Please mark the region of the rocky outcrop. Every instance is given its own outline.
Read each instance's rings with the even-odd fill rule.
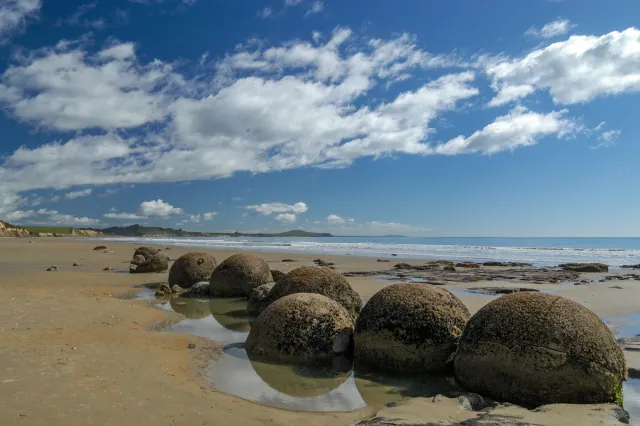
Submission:
[[[168,257],[160,253],[155,249],[147,247],[140,247],[135,252],[129,267],[129,273],[160,273],[168,271]]]
[[[337,302],[319,294],[297,293],[279,299],[266,308],[254,322],[244,347],[250,355],[295,362],[328,359],[341,354],[346,354],[352,350],[352,344],[354,320],[350,313]]]
[[[298,293],[311,293],[323,295],[339,303],[348,311],[354,315],[360,312],[362,305],[361,297],[355,292],[346,279],[342,275],[327,267],[315,266],[305,266],[293,270],[278,281],[269,294],[265,302],[265,306],[287,295]]]
[[[251,291],[255,288],[263,284],[273,281],[269,267],[266,261],[259,257],[247,254],[237,254],[228,258],[218,265],[213,272],[210,278],[210,294],[214,297],[248,297]]]
[[[183,288],[190,288],[195,284],[204,281],[209,281],[213,272],[217,265],[216,259],[206,253],[191,252],[184,255],[177,259],[170,269],[168,281],[170,286],[177,285]]]
[[[0,221],[0,237],[26,238],[31,236],[27,230],[11,226]]]
[[[462,262],[458,263],[454,266],[461,268],[476,269],[481,267],[481,265],[473,262]]]
[[[102,232],[94,230],[82,229],[72,229],[71,234],[71,236],[82,237],[98,237],[103,235]]]
[[[611,403],[622,403],[622,382],[627,378],[627,370],[623,353],[606,324],[594,313],[580,304],[555,295],[533,292],[522,292],[504,296],[491,302],[478,311],[470,320],[461,339],[454,363],[456,379],[467,389],[496,399],[530,407],[559,403],[576,404]]]
[[[374,368],[393,372],[414,373],[423,373],[441,370],[452,362],[458,343],[470,314],[467,308],[456,296],[441,288],[424,284],[395,284],[382,289],[368,301],[357,320],[355,330],[355,356],[358,363]]]
[[[570,263],[566,264],[562,264],[558,266],[560,268],[564,270],[572,271],[577,272],[589,273],[608,272],[609,268],[608,265],[600,263]]]
[[[640,262],[639,264],[633,265],[625,265],[621,266],[621,268],[632,269],[640,269]]]

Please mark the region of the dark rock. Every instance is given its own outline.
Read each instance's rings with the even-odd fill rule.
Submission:
[[[253,255],[245,254],[237,254],[228,258],[216,267],[210,279],[210,294],[214,297],[248,297],[251,291],[255,288],[263,284],[273,281],[269,266],[262,258]]]
[[[320,294],[338,302],[348,311],[353,314],[359,313],[362,306],[362,302],[358,293],[354,291],[347,280],[340,274],[326,267],[314,266],[305,266],[292,271],[276,283],[265,302],[265,306],[287,295],[298,293],[309,293]]]
[[[380,275],[380,273],[371,271],[372,272],[346,272],[342,274],[343,276],[348,277],[369,277],[376,276]]]
[[[625,265],[621,266],[621,268],[634,269],[640,269],[640,264],[635,264],[637,265]]]
[[[106,267],[102,270],[105,271],[113,271],[113,268],[109,267]]]
[[[406,263],[400,263],[393,266],[395,267],[393,268],[398,269],[408,269],[412,266]]]
[[[75,264],[74,262],[72,266],[75,267],[79,267],[80,265],[80,264],[76,262]]]
[[[262,356],[287,361],[308,361],[320,359],[330,359],[336,355],[349,353],[352,349],[353,331],[353,317],[337,302],[319,294],[300,293],[286,296],[276,301],[267,307],[254,322],[245,344],[245,348],[250,356]]]
[[[472,269],[475,269],[480,268],[481,265],[473,262],[461,262],[454,265],[457,267]]]
[[[204,297],[209,295],[209,283],[208,281],[205,281],[197,283],[190,287],[189,291],[190,297]]]
[[[457,345],[466,323],[470,315],[468,310],[458,298],[446,290],[434,286],[422,284],[394,284],[379,291],[367,302],[356,322],[355,335],[355,356],[358,363],[388,371],[410,373],[425,373],[444,369],[453,359]]]
[[[456,270],[454,266],[452,265],[448,265],[444,266],[443,270],[449,272],[456,272]]]
[[[258,316],[268,305],[267,297],[268,295],[275,285],[275,282],[271,282],[269,283],[263,284],[253,289],[250,294],[248,299],[247,310],[248,315],[254,316]]]
[[[332,262],[328,262],[321,259],[315,259],[313,262],[318,266],[328,267],[333,266],[336,264]]]
[[[189,288],[198,282],[208,281],[217,265],[216,259],[206,253],[191,252],[184,255],[177,259],[170,269],[168,281],[171,286],[178,285],[183,288]]]
[[[640,377],[640,369],[634,368],[629,368],[628,370],[628,374],[629,378],[635,379],[639,379]]]
[[[623,354],[611,332],[598,316],[580,304],[558,296],[535,292],[524,292],[504,296],[487,304],[472,317],[463,334],[454,362],[456,378],[465,388],[496,399],[530,407],[559,403],[601,403],[612,402],[621,403],[622,382],[626,379],[627,370]]]
[[[505,262],[489,261],[483,263],[484,266],[501,267],[529,267],[533,266],[533,265],[529,263],[513,262]]]
[[[279,270],[271,270],[271,274],[274,282],[277,282],[286,275],[285,273]]]
[[[390,262],[390,260],[384,259],[377,259],[377,262],[382,263],[386,263]]]
[[[188,349],[196,349],[196,344],[193,343],[189,343],[188,345]]]
[[[129,272],[138,274],[141,273],[160,273],[168,271],[168,258],[160,253],[153,255],[145,256],[145,261],[139,265],[136,265],[133,263],[130,264]]]
[[[393,257],[397,257],[399,255],[395,254],[392,254]]]
[[[283,259],[282,262],[285,263],[292,263],[296,262],[295,260],[291,259]]]
[[[557,266],[562,269],[571,271],[588,273],[589,272],[595,273],[600,272],[608,272],[609,267],[605,264],[599,263],[570,263],[566,264],[562,264]]]
[[[92,250],[96,251],[100,251],[107,250],[108,248],[108,247],[101,245],[102,246],[97,246]]]
[[[57,266],[52,266],[47,269],[48,272],[57,271],[59,270]]]
[[[158,297],[168,296],[172,294],[172,290],[169,286],[169,285],[165,283],[162,283],[157,287],[156,291],[155,296]]]

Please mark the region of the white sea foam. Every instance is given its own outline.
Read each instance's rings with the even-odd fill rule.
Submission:
[[[564,247],[520,247],[454,244],[426,244],[416,243],[417,239],[406,239],[409,243],[400,243],[404,239],[396,239],[392,242],[380,241],[368,241],[364,238],[323,238],[303,239],[226,237],[228,238],[104,238],[100,241],[117,241],[144,244],[247,251],[258,251],[347,255],[381,257],[388,257],[392,254],[407,258],[467,260],[472,261],[508,261],[527,262],[539,265],[553,265],[570,262],[602,262],[614,266],[640,262],[640,248],[627,249],[614,247],[606,248]]]

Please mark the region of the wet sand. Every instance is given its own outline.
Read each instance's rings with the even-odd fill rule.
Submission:
[[[91,250],[100,243],[77,239],[34,239],[30,245],[28,239],[0,239],[0,420],[0,424],[15,425],[155,424],[160,425],[280,424],[311,425],[347,425],[372,415],[377,407],[371,407],[348,413],[318,413],[296,412],[262,406],[217,391],[208,385],[206,368],[221,352],[221,343],[184,334],[157,331],[184,318],[180,315],[153,308],[149,302],[127,299],[138,291],[128,286],[166,280],[166,274],[128,275],[128,264],[135,246],[121,243],[105,243],[114,253]],[[624,325],[624,317],[637,313],[640,294],[640,281],[616,281],[573,286],[533,283],[527,287],[550,291],[582,303],[604,318],[617,318],[616,326]],[[390,263],[379,263],[373,258],[305,254],[257,253],[271,263],[271,268],[287,272],[299,266],[311,264],[318,257],[335,263],[339,272],[388,270],[394,263],[420,264],[424,262],[389,257]],[[364,300],[392,282],[373,277],[347,278]],[[473,313],[497,296],[459,293],[460,297]],[[493,286],[523,287],[522,283],[491,282],[446,284],[445,288],[459,292],[472,287]],[[630,367],[640,368],[640,357],[635,353],[626,353]],[[167,254],[174,258],[194,249],[173,247]],[[229,251],[208,251],[220,261],[234,253]],[[57,272],[46,272],[46,268],[54,264],[61,269]],[[598,279],[599,274],[583,274],[583,278]],[[196,349],[188,349],[189,343],[196,343]],[[102,271],[106,267],[115,268],[113,272]],[[282,263],[287,258],[297,262]]]

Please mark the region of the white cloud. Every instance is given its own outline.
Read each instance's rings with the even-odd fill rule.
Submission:
[[[196,223],[200,223],[201,221],[201,215],[199,214],[195,215],[190,215],[189,217],[191,222]]]
[[[321,12],[324,10],[324,1],[322,0],[314,0],[311,6],[311,8],[307,11],[306,15],[309,15]]]
[[[116,43],[92,56],[74,43],[62,42],[52,48],[40,49],[24,57],[21,64],[9,66],[0,78],[0,100],[18,119],[61,130],[73,130],[93,128],[112,129],[137,127],[143,124],[162,120],[167,113],[168,100],[165,94],[179,79],[174,75],[170,66],[158,60],[144,66],[138,61],[132,43]]]
[[[70,192],[65,194],[65,198],[70,200],[78,198],[90,196],[92,194],[93,190],[90,188],[87,189]]]
[[[573,28],[577,26],[569,22],[571,21],[564,19],[549,22],[539,29],[534,27],[529,28],[525,33],[526,36],[537,38],[544,38],[544,39],[557,37],[566,34]]]
[[[593,149],[604,148],[613,146],[618,138],[622,132],[618,129],[613,129],[611,130],[605,131],[600,134],[598,138],[601,142],[597,145],[590,147]],[[596,129],[601,128],[599,125]]]
[[[37,16],[42,5],[41,0],[3,0],[0,4],[0,44],[2,44],[11,33],[21,30],[26,24],[28,20]]]
[[[308,211],[308,207],[304,202],[299,202],[293,205],[289,205],[284,203],[276,202],[272,203],[268,203],[259,205],[246,206],[247,209],[252,210],[258,213],[265,215],[270,215],[273,213],[304,213]]]
[[[165,217],[173,215],[178,215],[183,214],[183,209],[175,207],[167,203],[160,199],[157,200],[142,202],[140,206],[140,212],[145,216],[150,216]]]
[[[272,17],[274,14],[274,12],[272,8],[270,7],[265,7],[265,8],[259,11],[257,16],[264,19]]]
[[[330,215],[327,217],[327,221],[332,225],[339,224],[344,224],[345,222],[345,220],[339,216],[335,215]]]
[[[490,154],[525,146],[534,145],[538,138],[551,135],[555,135],[559,137],[565,137],[580,130],[579,126],[573,121],[564,117],[566,111],[556,111],[546,114],[541,114],[529,111],[523,107],[516,107],[506,115],[498,117],[490,124],[468,137],[459,136],[445,143],[435,147],[435,151],[440,154],[451,155],[466,153],[477,153]]]
[[[17,210],[16,211],[10,212],[6,214],[5,214],[4,218],[8,221],[20,220],[26,218],[34,216],[36,213],[31,210],[27,211]]]
[[[296,214],[288,213],[283,213],[276,216],[275,219],[276,220],[282,223],[293,223],[297,220]]]
[[[616,31],[600,36],[575,35],[566,40],[548,45],[535,50],[522,58],[484,58],[480,63],[492,81],[493,88],[498,92],[489,105],[498,106],[523,98],[538,90],[548,90],[556,104],[572,104],[588,102],[600,96],[640,91],[640,29],[630,28],[621,32]]]
[[[133,213],[120,213],[112,212],[104,215],[105,218],[120,220],[137,220],[148,219],[144,216],[143,216]]]
[[[204,221],[210,221],[214,219],[214,217],[219,213],[215,212],[207,212],[209,213],[204,213],[203,216]]]

